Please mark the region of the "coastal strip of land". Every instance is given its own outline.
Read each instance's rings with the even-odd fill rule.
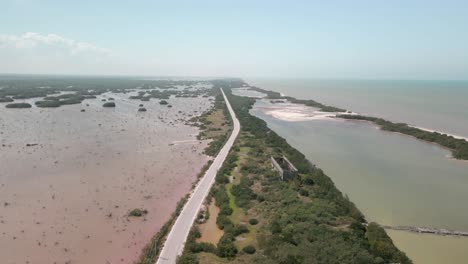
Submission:
[[[416,138],[427,142],[434,143],[447,148],[452,151],[452,156],[456,159],[464,160],[468,160],[468,141],[462,138],[456,138],[451,135],[444,134],[434,131],[426,130],[411,126],[407,124],[403,123],[396,123],[380,118],[361,115],[339,114],[335,117],[350,120],[357,120],[368,121],[373,123],[377,125],[383,130],[392,132],[396,132],[415,137]]]
[[[231,135],[224,146],[220,151],[207,171],[194,190],[173,226],[166,240],[156,263],[164,264],[169,263],[176,263],[177,257],[182,253],[186,239],[202,205],[214,182],[216,174],[226,158],[240,130],[240,124],[224,92],[221,90],[222,93],[233,122],[234,127]]]
[[[288,144],[286,140],[267,127],[266,122],[250,114],[250,110],[257,99],[232,95],[231,88],[242,87],[243,82],[225,80],[222,87],[242,126],[239,136],[222,166],[216,176],[215,182],[206,202],[209,213],[201,212],[198,216],[205,219],[200,225],[198,219],[190,232],[185,245],[183,253],[177,260],[177,264],[212,263],[344,263],[412,263],[405,254],[396,248],[384,229],[375,223],[367,223],[361,212],[335,186],[329,177],[320,169],[314,165],[300,152]],[[298,174],[290,179],[284,181],[272,167],[271,157],[283,157],[287,158],[298,170]],[[206,233],[214,230],[220,235],[212,236]],[[213,202],[220,210],[210,210]],[[201,225],[212,225],[208,228],[201,228]],[[216,220],[205,221],[214,216]]]
[[[456,230],[440,229],[425,227],[405,226],[391,226],[383,225],[382,227],[385,229],[403,231],[418,233],[422,233],[438,235],[449,236],[463,236],[468,237],[468,232]]]

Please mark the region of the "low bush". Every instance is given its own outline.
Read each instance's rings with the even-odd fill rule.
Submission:
[[[10,103],[12,104],[8,104],[7,103],[6,108],[31,108],[32,106],[31,104],[27,103]]]
[[[149,212],[145,209],[141,210],[143,209],[136,208],[129,212],[129,216],[140,217],[147,214]]]
[[[248,254],[254,254],[256,251],[255,247],[251,246],[253,245],[247,245],[249,246],[245,246],[242,250],[244,252]]]
[[[113,102],[107,102],[102,105],[104,107],[114,107],[117,105]]]
[[[257,225],[259,221],[255,218],[251,218],[249,221],[249,224],[253,225]]]

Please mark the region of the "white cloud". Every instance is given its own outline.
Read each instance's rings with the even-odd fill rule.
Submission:
[[[0,34],[0,72],[9,73],[74,73],[95,74],[108,72],[108,66],[111,65],[115,66],[116,60],[110,50],[99,47],[91,43],[84,42],[71,39],[55,34],[43,34],[32,32],[28,32],[20,35],[10,35]]]
[[[111,54],[109,50],[101,48],[89,43],[77,41],[75,40],[66,38],[55,34],[50,34],[44,35],[37,33],[31,32],[27,32],[21,35],[6,35],[0,34],[0,48],[15,48],[20,50],[23,49],[36,49],[48,47],[51,47],[63,49],[69,52],[70,56],[84,52],[90,52],[98,54],[107,55]]]

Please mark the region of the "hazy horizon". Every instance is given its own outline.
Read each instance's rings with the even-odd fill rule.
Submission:
[[[332,3],[301,1],[286,4],[279,1],[238,1],[231,3],[208,1],[170,3],[147,1],[126,3],[81,1],[73,3],[54,1],[7,0],[1,5],[5,12],[0,29],[0,72],[10,74],[95,75],[140,76],[199,76],[257,78],[386,79],[444,80],[449,79],[468,80],[468,37],[466,33],[468,3],[461,1],[414,1],[410,3],[405,1],[380,2],[370,1],[340,1]]]
[[[208,80],[217,79],[241,79],[252,85],[249,81],[253,79],[256,80],[295,80],[328,81],[395,81],[422,82],[426,81],[457,82],[468,82],[468,78],[466,79],[413,79],[397,78],[393,79],[387,78],[343,78],[337,77],[333,78],[319,77],[277,77],[273,76],[269,77],[255,76],[249,76],[245,77],[241,76],[201,76],[179,75],[157,75],[117,74],[84,74],[72,73],[68,74],[40,73],[6,73],[0,72],[0,78],[12,76],[17,77],[25,77],[64,78],[68,77],[89,78],[135,78],[139,79],[144,78],[162,78],[160,79],[168,78],[181,79],[185,78],[194,79],[204,79]],[[268,87],[262,87],[265,88],[268,90]]]

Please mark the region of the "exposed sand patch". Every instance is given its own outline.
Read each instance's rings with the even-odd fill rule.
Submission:
[[[245,87],[241,88],[233,88],[232,91],[233,94],[238,96],[242,96],[256,98],[263,98],[267,96],[266,94],[257,91],[251,90],[250,91],[250,87]]]
[[[281,102],[277,100],[259,100],[259,103],[254,107],[273,117],[284,121],[293,122],[305,121],[330,119],[336,116],[337,113],[331,112],[324,112],[320,111],[316,108],[311,107],[299,104],[295,104],[285,101]]]
[[[73,105],[56,108],[7,109],[0,105],[0,241],[2,263],[83,263],[132,263],[139,255],[143,247],[169,217],[179,199],[189,191],[196,175],[208,159],[202,152],[207,143],[194,140],[199,130],[184,124],[193,115],[200,114],[212,105],[208,98],[172,98],[168,100],[172,108],[159,105],[159,99],[148,102],[127,99],[128,95],[118,94],[106,94],[91,100],[86,100],[80,105]],[[142,218],[128,218],[126,213],[135,208],[145,208],[150,212]],[[115,97],[117,108],[103,108],[101,98]],[[139,104],[143,104],[148,111],[143,113],[137,111]],[[37,100],[24,100],[32,103]]]
[[[428,132],[436,132],[442,134],[444,134],[448,136],[452,136],[454,138],[459,139],[463,139],[467,141],[468,141],[468,138],[466,137],[461,136],[447,133],[439,131],[426,128],[416,126],[412,126],[414,127]]]
[[[204,223],[198,225],[201,235],[201,237],[196,241],[200,242],[204,242],[211,243],[215,245],[216,245],[223,234],[223,230],[219,229],[216,223],[216,219],[220,211],[220,209],[215,205],[214,198],[209,205],[208,207],[209,215],[210,215],[208,220]]]

